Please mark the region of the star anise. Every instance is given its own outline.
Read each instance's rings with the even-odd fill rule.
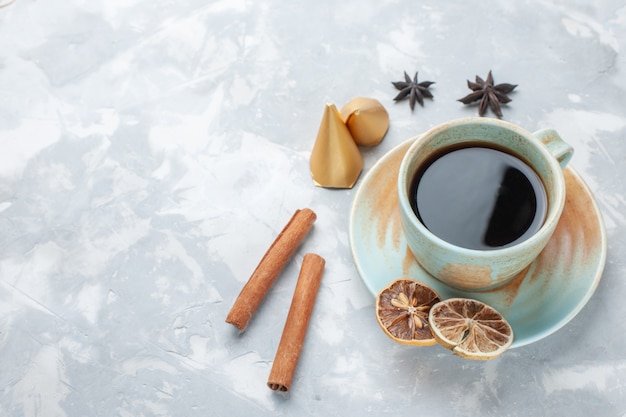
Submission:
[[[467,81],[468,86],[473,92],[457,101],[467,104],[480,100],[478,111],[480,116],[484,115],[488,107],[500,118],[502,117],[501,104],[505,104],[513,101],[506,95],[513,91],[518,86],[506,83],[494,85],[492,73],[490,69],[486,81],[477,75],[475,82]]]
[[[399,101],[409,97],[411,110],[413,110],[416,102],[417,102],[422,106],[424,105],[423,98],[433,98],[432,94],[428,89],[430,85],[434,84],[434,82],[426,81],[418,83],[418,73],[416,72],[412,81],[410,77],[404,70],[405,81],[392,82],[396,89],[400,90],[400,92],[394,99],[394,101]]]

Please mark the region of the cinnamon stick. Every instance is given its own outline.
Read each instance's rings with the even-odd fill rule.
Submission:
[[[318,255],[309,253],[304,256],[300,272],[289,311],[267,384],[271,390],[288,391],[290,387],[302,349],[308,325],[320,284],[325,264],[325,260]]]
[[[226,318],[226,322],[232,324],[240,330],[244,330],[270,288],[294,252],[311,228],[317,216],[311,209],[305,208],[296,211],[290,220],[276,238],[242,289]]]

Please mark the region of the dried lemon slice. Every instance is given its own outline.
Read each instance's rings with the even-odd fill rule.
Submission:
[[[486,304],[474,299],[458,298],[452,298],[438,303],[431,308],[429,315],[429,321],[432,333],[437,342],[451,350],[457,355],[469,359],[484,360],[496,358],[509,348],[513,341],[513,331],[510,325],[500,313]]]
[[[391,284],[380,291],[376,300],[376,316],[379,324],[388,337],[402,344],[423,346],[434,345],[436,341],[433,337],[428,320],[429,312],[432,306],[439,302],[441,298],[433,289],[422,283],[408,278],[402,278],[392,282]]]

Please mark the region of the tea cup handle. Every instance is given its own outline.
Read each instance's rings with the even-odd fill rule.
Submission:
[[[533,135],[539,139],[548,149],[551,154],[556,158],[562,168],[565,168],[572,157],[574,151],[573,147],[564,141],[557,132],[551,129],[543,129],[533,133]]]

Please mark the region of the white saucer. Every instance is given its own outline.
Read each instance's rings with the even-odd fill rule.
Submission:
[[[361,180],[361,184],[354,198],[350,220],[350,238],[353,257],[357,270],[370,292],[375,295],[392,280],[403,277],[409,277],[423,282],[435,289],[443,298],[456,297],[470,297],[486,302],[501,312],[513,327],[515,336],[513,347],[523,346],[541,339],[553,333],[571,320],[584,306],[593,294],[601,278],[605,263],[607,243],[601,214],[592,194],[580,176],[570,166],[564,170],[567,189],[567,201],[557,229],[547,246],[535,261],[513,281],[503,287],[484,292],[466,292],[451,288],[432,277],[420,267],[407,246],[400,219],[397,194],[397,176],[400,163],[409,146],[417,137],[405,142],[394,148],[378,161]]]

